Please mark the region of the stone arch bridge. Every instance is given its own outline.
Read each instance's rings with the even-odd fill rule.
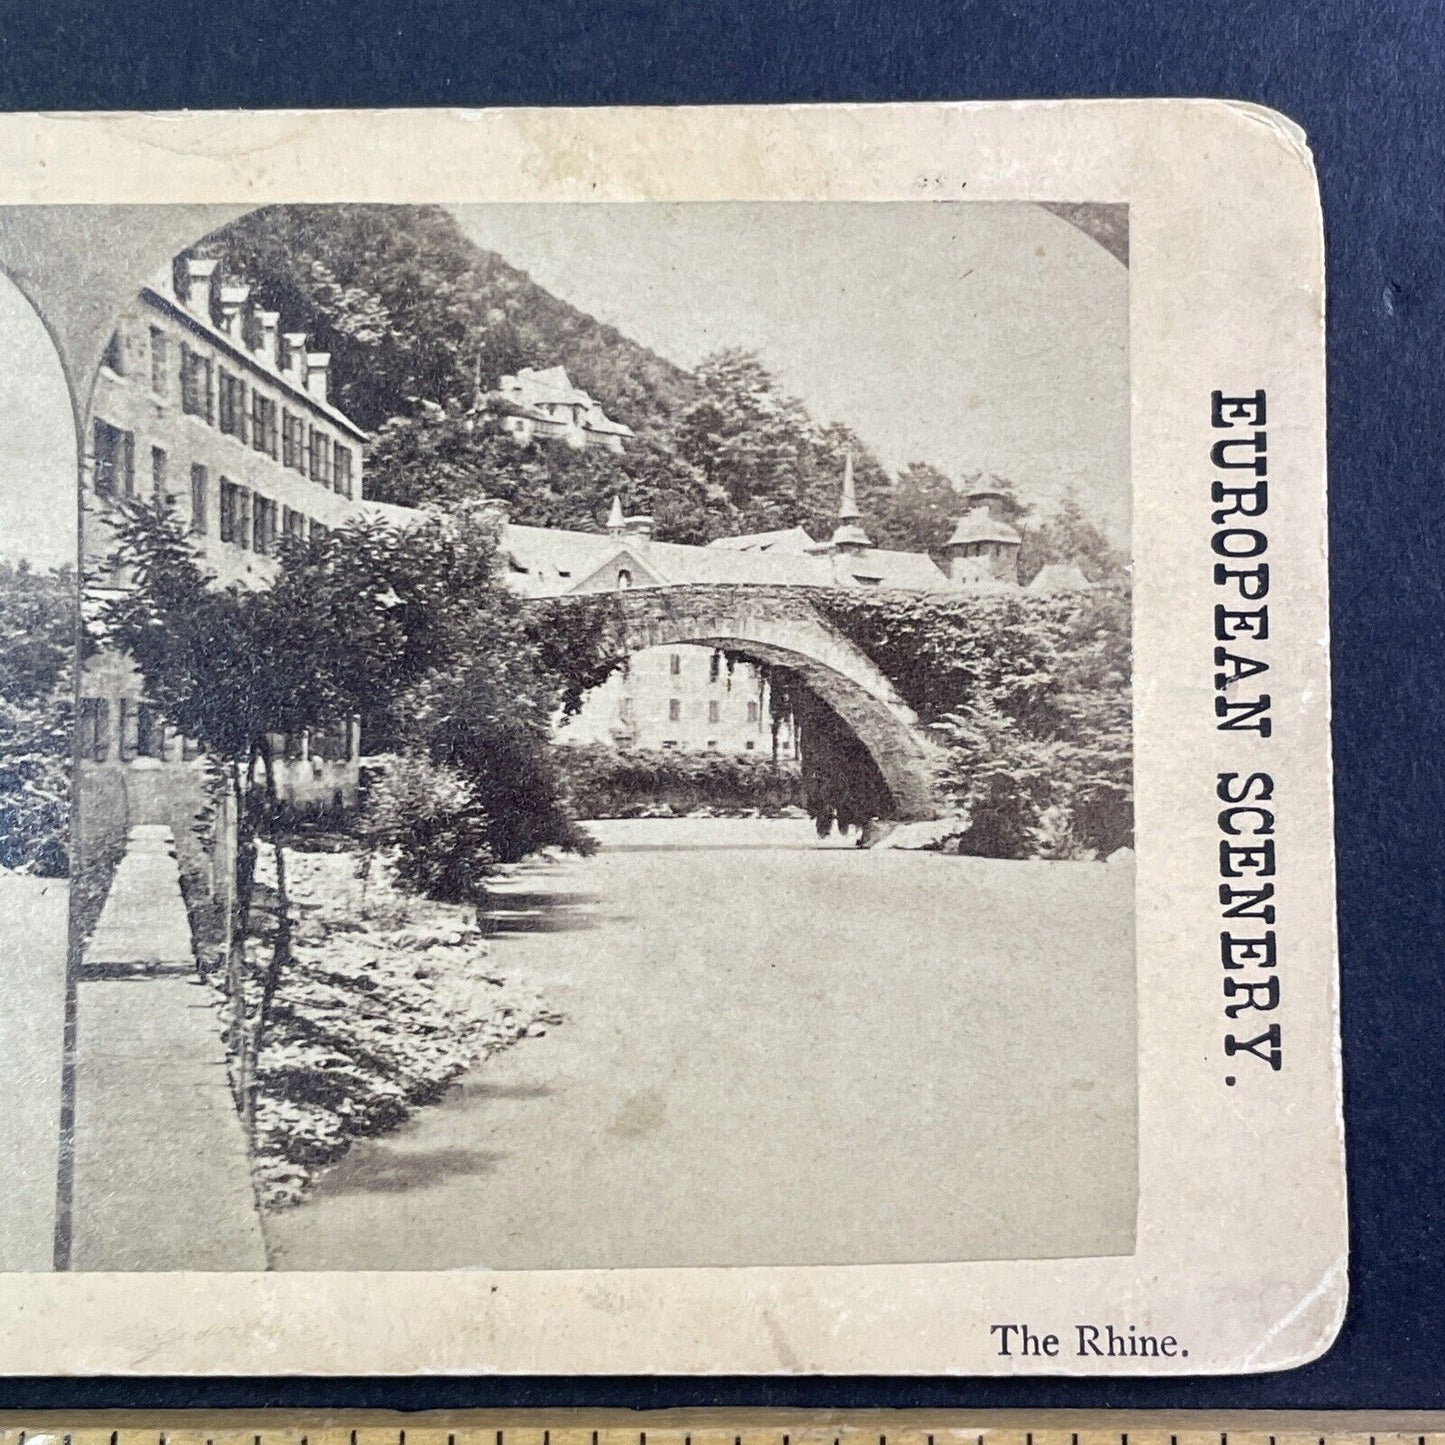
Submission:
[[[872,757],[893,799],[895,821],[935,820],[949,813],[936,782],[941,750],[876,663],[817,611],[804,588],[735,584],[671,584],[600,594],[574,593],[540,600],[532,605],[556,615],[606,605],[612,622],[605,644],[620,659],[651,647],[685,644],[714,648],[791,670],[836,713]]]

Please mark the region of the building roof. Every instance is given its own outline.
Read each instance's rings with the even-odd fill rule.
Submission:
[[[711,549],[732,551],[805,555],[815,549],[817,545],[812,537],[799,525],[791,528],[759,533],[717,538],[706,544]]]
[[[1026,587],[1027,592],[1038,594],[1055,594],[1064,592],[1092,590],[1092,585],[1077,565],[1069,564],[1046,564]]]
[[[724,538],[705,547],[651,540],[631,533],[612,534],[510,524],[504,527],[500,543],[511,565],[511,585],[525,596],[549,596],[575,591],[605,566],[621,559],[638,575],[633,585],[685,584],[891,587],[927,592],[950,589],[950,580],[927,554],[871,548],[853,554],[816,546],[801,527],[770,535],[783,539],[775,549],[737,547],[730,544],[756,539]],[[428,515],[420,510],[369,500],[355,504],[357,512],[400,527],[413,524]],[[812,551],[791,550],[806,544]]]
[[[858,554],[747,550],[725,546],[700,547],[653,541],[640,544],[638,538],[514,525],[506,527],[502,545],[512,560],[514,586],[528,595],[551,595],[573,590],[619,554],[625,553],[661,584],[716,584],[819,586],[845,585],[897,587],[925,591],[943,590],[950,585],[946,576],[927,555],[871,548]]]
[[[950,588],[949,579],[928,554],[871,548],[859,554],[838,555],[836,561],[841,568],[851,574],[859,584],[900,588],[918,591],[935,591]]]
[[[513,378],[503,378],[503,382],[513,380],[519,388],[528,392],[530,400],[571,405],[591,406],[595,403],[589,393],[574,386],[564,367],[559,365],[540,370],[529,367],[520,368]]]
[[[584,429],[604,434],[610,434],[631,438],[635,433],[629,425],[609,419],[599,408],[594,415],[584,418],[582,424]]]
[[[140,288],[142,299],[159,306],[172,318],[180,321],[255,374],[259,373],[268,381],[281,387],[308,407],[323,415],[358,441],[365,442],[369,435],[330,401],[319,398],[293,376],[281,370],[274,355],[265,355],[252,349],[214,324],[209,316],[202,316],[175,297],[168,267]]]
[[[959,520],[945,547],[984,542],[996,542],[1020,545],[1022,539],[1017,530],[1002,520],[992,517],[984,507],[975,507]]]

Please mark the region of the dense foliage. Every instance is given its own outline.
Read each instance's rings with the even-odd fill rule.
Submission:
[[[40,573],[24,564],[0,563],[0,867],[54,877],[68,873],[72,696],[76,606],[75,576],[69,567]]]
[[[500,376],[525,365],[546,367],[564,361],[572,377],[622,420],[637,424],[679,409],[695,399],[689,374],[540,288],[526,274],[471,242],[448,211],[434,205],[278,205],[250,213],[214,235],[197,252],[222,259],[228,272],[247,278],[263,303],[282,312],[288,329],[308,331],[317,349],[331,352],[337,402],[368,431],[397,415],[415,413],[426,403],[470,402],[475,387],[492,388]]]
[[[946,748],[944,783],[969,825],[959,837],[965,851],[995,856],[1107,854],[1132,842],[1132,736],[1129,596],[1122,587],[1101,586],[1088,593],[1049,597],[1026,594],[891,594],[819,589],[812,598],[821,613],[872,657]]]
[[[557,756],[573,809],[580,818],[604,819],[683,814],[704,810],[719,815],[757,814],[771,817],[803,803],[802,780],[798,764],[753,753],[736,754],[643,749],[623,751],[601,743],[560,746]]]

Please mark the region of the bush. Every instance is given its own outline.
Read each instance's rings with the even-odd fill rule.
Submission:
[[[396,756],[373,785],[360,821],[360,835],[373,851],[395,850],[394,869],[398,878],[431,897],[449,902],[476,899],[498,861],[488,839],[489,818],[479,804],[472,783],[457,770],[419,757]]]
[[[557,748],[557,757],[572,808],[583,818],[629,818],[664,809],[680,814],[706,808],[722,814],[754,813],[773,814],[802,804],[802,783],[797,763],[773,760],[766,755],[646,750],[623,752],[605,744],[577,744]]]

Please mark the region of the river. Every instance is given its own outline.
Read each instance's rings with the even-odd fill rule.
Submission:
[[[272,1260],[277,1269],[494,1269],[870,1262],[1130,1253],[1135,1213],[1135,998],[1131,868],[1127,864],[1010,862],[820,844],[806,821],[670,820],[590,824],[605,846],[596,857],[523,866],[498,890],[491,968],[535,983],[566,1021],[476,1066],[447,1096],[383,1139],[363,1142],[323,1178],[307,1203],[267,1220]]]

